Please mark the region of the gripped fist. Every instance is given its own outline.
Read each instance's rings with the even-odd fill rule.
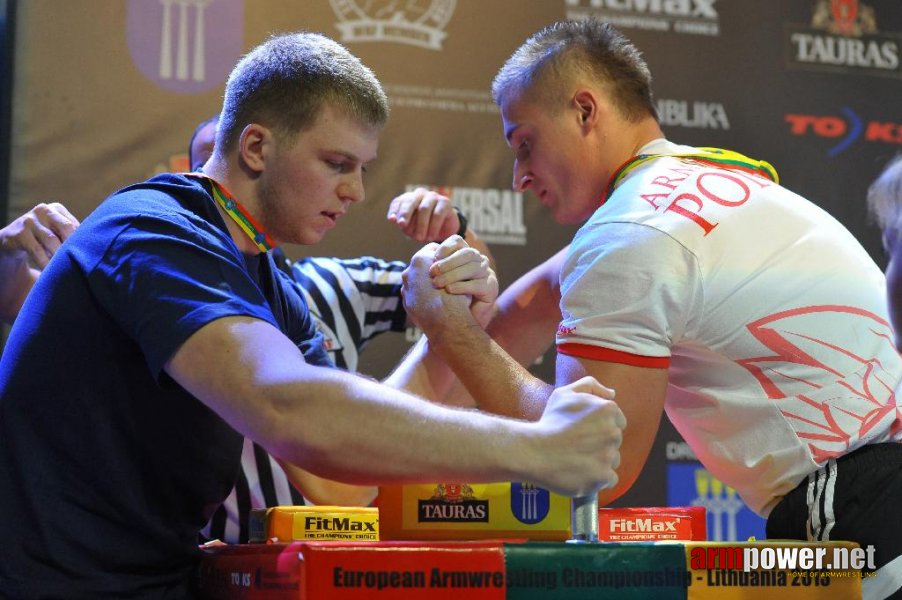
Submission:
[[[466,243],[460,236],[453,235],[440,244],[435,254],[435,258],[429,272],[435,286],[455,295],[465,295],[471,297],[474,302],[493,304],[498,297],[499,289],[497,278],[486,256]]]
[[[402,274],[402,298],[405,309],[412,321],[429,335],[433,328],[453,316],[460,317],[469,313],[470,298],[465,295],[453,295],[440,288],[436,287],[430,273],[440,246],[434,242],[426,245],[413,255],[409,264]]]
[[[615,485],[618,480],[616,470],[620,464],[620,448],[626,423],[624,415],[613,400],[615,392],[599,383],[596,379],[587,376],[555,390],[551,395],[541,418],[535,425],[540,433],[542,474],[540,482],[553,491],[568,496],[588,496]]]

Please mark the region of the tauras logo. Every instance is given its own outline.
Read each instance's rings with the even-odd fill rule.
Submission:
[[[722,104],[714,102],[677,100],[673,99],[660,99],[655,102],[661,125],[703,129],[730,129],[730,123],[725,109]]]
[[[672,31],[683,34],[719,36],[719,15],[715,7],[716,0],[565,0],[567,18],[572,19],[601,18],[619,27],[661,31]]]
[[[441,50],[441,42],[447,36],[443,30],[450,19],[455,7],[456,0],[407,0],[403,2],[396,0],[375,2],[371,0],[329,0],[333,10],[340,20],[336,25],[344,42],[394,42],[408,44],[434,50]]]
[[[418,501],[418,522],[489,522],[489,501],[475,499],[472,488],[468,484],[441,483],[435,489],[433,495],[430,499]]]
[[[637,518],[633,519],[612,519],[610,522],[610,532],[625,533],[630,533],[653,532],[657,533],[664,532],[677,532],[677,525],[680,521],[679,517],[673,520],[654,520],[650,518]]]
[[[855,0],[819,0],[814,8],[810,26],[788,26],[786,32],[787,63],[789,67],[806,69],[862,73],[885,76],[902,76],[899,57],[902,38],[898,33],[879,32],[874,9]]]
[[[523,202],[523,193],[510,190],[503,190],[491,188],[446,187],[414,185],[407,185],[405,191],[412,191],[418,187],[428,187],[449,198],[453,204],[467,217],[469,226],[487,243],[505,245],[526,245],[527,237],[527,229],[524,223]]]
[[[424,522],[488,522],[488,501],[467,501],[459,503],[430,502],[421,500],[419,504],[419,521]]]

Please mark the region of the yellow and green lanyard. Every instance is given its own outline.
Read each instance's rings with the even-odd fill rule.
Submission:
[[[189,177],[205,179],[210,182],[213,196],[216,201],[258,248],[262,253],[272,249],[276,244],[253,217],[234,197],[224,186],[206,174],[198,172],[184,174]]]
[[[657,158],[670,157],[686,159],[727,169],[741,170],[768,178],[775,183],[779,183],[779,177],[774,167],[765,161],[751,158],[734,151],[710,147],[700,147],[697,152],[669,154],[640,154],[633,157],[620,166],[611,177],[600,204],[604,204],[618,185],[628,173],[639,166]]]

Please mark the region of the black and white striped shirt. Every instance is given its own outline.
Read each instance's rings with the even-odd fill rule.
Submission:
[[[400,261],[386,261],[370,257],[343,259],[317,257],[301,259],[291,265],[291,276],[301,289],[317,327],[324,335],[326,347],[337,367],[356,372],[360,353],[371,339],[386,331],[404,332],[407,318],[401,299],[401,275],[407,264]],[[284,471],[264,449],[245,438],[241,461],[241,468],[235,487],[226,500],[216,511],[202,533],[207,539],[219,539],[228,543],[245,543],[248,537],[248,517],[250,509],[281,505],[298,505],[309,504],[289,482]]]

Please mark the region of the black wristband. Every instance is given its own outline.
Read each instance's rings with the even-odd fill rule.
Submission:
[[[467,231],[468,226],[468,222],[466,217],[458,207],[453,207],[453,209],[456,213],[458,217],[460,226],[458,230],[456,234],[463,238]]]

